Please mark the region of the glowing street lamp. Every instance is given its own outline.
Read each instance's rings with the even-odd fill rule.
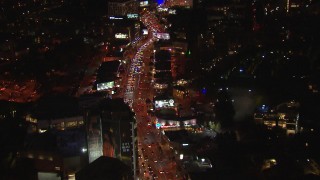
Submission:
[[[156,50],[153,50],[153,62],[155,62],[155,56]]]

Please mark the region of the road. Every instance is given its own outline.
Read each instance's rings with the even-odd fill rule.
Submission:
[[[164,30],[153,13],[146,10],[141,13],[141,20],[148,29],[149,33],[148,38],[135,43],[137,47],[137,51],[130,63],[127,75],[124,91],[124,100],[132,109],[135,112],[137,121],[138,149],[139,175],[139,179],[165,179],[169,180],[178,179],[185,179],[182,169],[177,164],[174,159],[174,150],[170,148],[166,141],[163,141],[162,136],[163,136],[159,129],[155,129],[155,117],[147,113],[149,107],[145,99],[153,99],[154,94],[151,74],[152,68],[149,64],[151,62],[150,55],[152,58],[153,52],[154,42],[158,40],[154,35],[160,32],[161,34]]]

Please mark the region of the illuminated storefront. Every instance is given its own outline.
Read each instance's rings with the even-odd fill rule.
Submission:
[[[113,88],[115,83],[113,82],[115,81],[111,81],[109,82],[105,82],[97,84],[97,90],[100,91],[109,89]]]
[[[175,106],[174,103],[174,99],[165,99],[163,100],[155,100],[155,107],[156,109],[163,108],[171,108]]]
[[[169,128],[183,128],[192,127],[197,125],[196,120],[195,118],[185,119],[178,118],[176,119],[167,119],[157,118],[156,121],[157,126],[158,124],[158,128],[166,129]]]

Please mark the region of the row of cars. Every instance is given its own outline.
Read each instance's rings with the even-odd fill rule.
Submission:
[[[141,40],[142,45],[138,48],[136,53],[133,58],[130,65],[130,68],[128,76],[129,77],[125,95],[124,100],[127,103],[132,107],[132,106],[134,99],[135,82],[138,80],[144,66],[143,59],[144,55],[143,52],[153,44],[156,39],[152,37],[145,40]],[[154,16],[149,16],[152,14],[148,13],[143,13],[141,19],[143,23],[149,22],[147,21],[154,22],[151,24],[156,24],[154,20],[156,20]],[[149,24],[144,24],[148,27],[154,27],[154,25],[152,26],[148,23]],[[152,28],[150,29],[157,30],[153,28]],[[152,21],[150,20],[153,19]]]

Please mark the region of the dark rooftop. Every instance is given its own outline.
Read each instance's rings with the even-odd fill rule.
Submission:
[[[116,60],[117,61],[110,61],[102,63],[99,69],[98,68],[97,77],[96,83],[108,82],[116,79],[117,78],[116,75],[117,72],[120,64],[120,62]]]
[[[156,62],[155,65],[155,69],[158,70],[171,70],[171,62],[169,61],[163,61],[159,62]]]
[[[155,57],[157,61],[170,61],[171,59],[170,51],[166,50],[161,50],[156,52]]]
[[[124,103],[123,99],[121,98],[117,98],[113,99],[106,99],[102,100],[100,104],[100,108],[103,110],[105,110],[113,112],[130,111],[131,111],[128,105]]]
[[[118,159],[114,158],[101,156],[97,159],[76,173],[76,179],[79,180],[122,180],[133,179],[130,177],[131,169]]]
[[[55,95],[45,96],[39,99],[36,103],[33,109],[33,112],[34,116],[40,120],[43,119],[57,118],[70,117],[80,115],[80,111],[77,98],[76,98],[61,94],[57,94]]]

